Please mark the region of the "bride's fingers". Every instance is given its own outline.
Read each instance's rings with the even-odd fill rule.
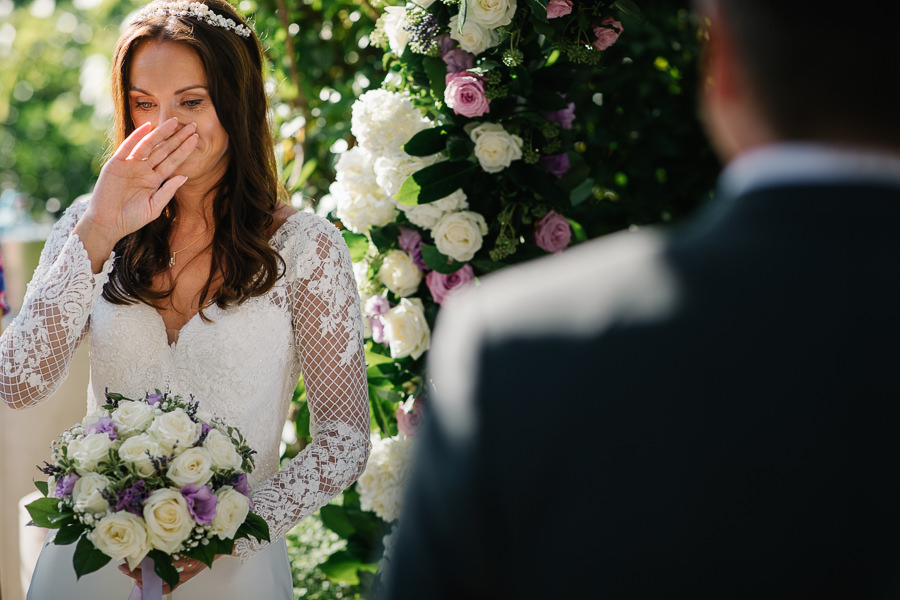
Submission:
[[[178,122],[177,117],[173,117],[161,123],[158,127],[148,132],[145,131],[138,141],[132,146],[132,150],[127,155],[128,158],[142,161],[147,159],[156,146],[168,138],[176,131]],[[133,132],[126,141],[127,142],[147,124],[144,124]]]
[[[179,188],[187,182],[188,178],[182,175],[170,178],[154,193],[150,196],[150,203],[152,214],[154,218],[158,217]]]
[[[191,123],[186,125],[168,138],[164,140],[155,147],[149,155],[147,160],[152,169],[156,169],[172,152],[176,150],[196,132],[197,128],[196,123]]]
[[[192,133],[176,148],[171,152],[158,164],[154,168],[155,172],[163,178],[169,178],[174,172],[184,161],[196,147],[199,139],[197,133]]]
[[[147,122],[135,129],[125,140],[114,153],[112,157],[114,159],[125,159],[131,156],[134,149],[137,145],[152,129],[152,124]]]

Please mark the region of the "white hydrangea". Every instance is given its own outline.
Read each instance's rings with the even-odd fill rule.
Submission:
[[[420,131],[432,127],[432,123],[415,107],[406,95],[381,89],[375,89],[362,94],[352,107],[351,122],[351,131],[360,146],[372,153],[379,156],[400,152],[404,144],[414,135]]]
[[[415,225],[426,230],[432,230],[440,219],[446,214],[464,210],[469,207],[466,194],[461,188],[448,196],[442,199],[436,201],[415,206],[410,206],[398,205],[399,209],[404,212],[408,220]]]
[[[439,155],[434,155],[430,157],[415,157],[400,151],[395,153],[379,156],[374,160],[374,170],[377,183],[387,195],[393,196],[397,193],[405,180],[411,175],[421,169],[436,163],[439,159]]]
[[[372,437],[372,450],[365,470],[358,480],[357,488],[360,495],[360,504],[363,510],[370,510],[388,523],[400,517],[402,499],[411,463],[414,438],[402,435],[382,439],[376,436]]]
[[[372,166],[372,157],[366,150],[357,146],[341,154],[336,164],[336,180],[328,189],[335,202],[335,214],[348,229],[356,233],[365,233],[373,226],[383,226],[393,221],[397,217],[396,203],[391,197],[385,194],[377,184]]]

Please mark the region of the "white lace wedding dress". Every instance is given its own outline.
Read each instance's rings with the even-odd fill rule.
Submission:
[[[359,302],[347,249],[338,231],[327,221],[304,212],[291,216],[269,241],[286,262],[286,273],[269,293],[223,311],[214,307],[205,311],[210,322],[196,316],[183,327],[175,344],[169,345],[161,316],[151,307],[140,303],[128,306],[112,305],[100,296],[115,259],[108,260],[100,274],[94,275],[81,241],[71,231],[87,205],[82,203],[71,207],[53,230],[26,294],[23,310],[0,338],[0,397],[15,408],[33,406],[52,393],[65,376],[71,356],[89,331],[91,380],[86,398],[89,413],[104,403],[104,389],[137,398],[157,388],[198,399],[201,411],[216,414],[240,429],[257,453],[256,469],[250,477],[256,512],[268,521],[273,544],[238,541],[234,557],[224,557],[176,590],[171,598],[222,600],[232,598],[293,599],[291,575],[283,535],[301,519],[321,507],[358,477],[365,465],[369,447],[369,415]],[[76,582],[72,564],[73,546],[46,545],[42,550],[27,598],[36,600],[57,599],[125,600],[133,581],[118,571],[114,562]],[[279,446],[285,415],[302,368],[309,403],[313,442],[279,472]]]

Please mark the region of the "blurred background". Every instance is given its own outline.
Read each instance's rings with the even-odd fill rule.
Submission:
[[[107,151],[112,109],[109,86],[110,57],[124,19],[145,3],[132,0],[0,0],[0,248],[12,312],[3,323],[14,317],[51,225],[76,198],[90,192]],[[689,16],[689,0],[637,0],[643,18],[624,20],[625,32],[577,100],[579,117],[589,123],[580,151],[589,165],[594,193],[575,216],[590,238],[621,229],[681,221],[708,198],[719,167],[704,137],[697,116],[697,72],[703,29]],[[391,0],[231,0],[253,21],[267,51],[272,118],[283,179],[295,206],[329,214],[328,188],[334,177],[334,156],[355,144],[349,130],[350,106],[361,93],[379,86],[383,77],[382,54],[368,39],[385,4],[401,4]],[[34,489],[31,482],[38,474],[34,466],[49,457],[49,441],[61,430],[83,417],[87,358],[84,344],[62,389],[38,409],[16,413],[0,407],[0,596],[4,600],[22,600],[42,532],[22,529],[21,498]],[[306,520],[289,537],[297,597],[316,599],[366,597],[358,577],[321,565],[344,542],[314,517]],[[286,426],[284,453],[287,458],[299,450],[290,422]]]

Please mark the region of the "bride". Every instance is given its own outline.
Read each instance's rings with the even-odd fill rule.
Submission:
[[[182,574],[173,598],[293,598],[292,579],[283,536],[291,527],[345,489],[363,470],[368,453],[369,415],[359,302],[346,246],[338,230],[322,218],[296,211],[280,201],[262,74],[262,47],[247,23],[223,0],[197,2],[153,2],[128,24],[116,47],[113,71],[116,150],[103,168],[90,200],[74,204],[57,224],[44,249],[21,312],[0,338],[0,396],[11,408],[31,407],[50,395],[63,380],[76,347],[90,331],[90,381],[86,405],[89,413],[104,403],[104,389],[134,398],[158,387],[200,401],[200,408],[239,428],[257,453],[257,468],[250,477],[254,510],[268,522],[273,543],[239,540],[232,555],[218,558],[211,569],[185,558],[176,565]],[[73,546],[44,545],[27,598],[124,599],[141,573],[113,563],[76,581],[72,563]],[[279,471],[279,441],[286,413],[301,371],[307,391],[313,442]]]

